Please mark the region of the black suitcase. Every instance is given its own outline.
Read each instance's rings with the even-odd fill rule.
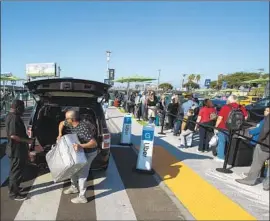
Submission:
[[[252,163],[254,148],[254,146],[250,144],[251,143],[247,140],[246,140],[239,138],[233,138],[232,141],[229,156],[228,163],[229,165],[241,167],[250,166]]]

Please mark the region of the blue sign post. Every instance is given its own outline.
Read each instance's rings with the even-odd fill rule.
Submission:
[[[121,138],[120,146],[121,145],[128,145],[128,146],[132,145],[131,138],[132,120],[132,116],[129,114],[128,114],[124,117],[123,124]]]
[[[206,79],[205,82],[205,87],[209,88],[210,86],[211,80],[210,79]]]
[[[222,89],[226,89],[227,87],[227,83],[228,82],[224,81],[222,83]]]
[[[137,161],[136,170],[140,172],[144,172],[148,173],[153,174],[154,172],[152,168],[153,147],[154,141],[154,134],[155,128],[153,124],[145,126],[144,125],[142,133],[140,149],[138,155]]]

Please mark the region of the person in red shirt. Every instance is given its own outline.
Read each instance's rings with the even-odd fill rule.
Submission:
[[[239,108],[243,113],[246,121],[248,114],[245,108],[237,103],[237,97],[234,95],[232,95],[228,97],[226,105],[222,107],[218,115],[217,121],[215,127],[225,130],[228,130],[226,126],[226,122],[231,111],[231,107],[234,108]],[[217,160],[220,161],[224,161],[225,155],[225,147],[227,141],[228,143],[228,135],[225,134],[221,132],[215,132],[219,134],[218,135]]]
[[[198,123],[215,126],[214,125],[214,121],[216,120],[217,116],[215,108],[214,108],[211,100],[207,99],[205,99],[203,103],[203,107],[200,109],[197,120],[197,124]],[[205,128],[207,127],[200,126],[199,129],[199,133],[200,139],[198,151],[200,152],[209,151],[209,145],[210,133],[214,131],[209,128]],[[198,126],[196,123],[196,131],[198,127]]]

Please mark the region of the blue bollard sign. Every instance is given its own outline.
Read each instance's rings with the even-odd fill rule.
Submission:
[[[128,114],[124,117],[123,124],[121,138],[121,143],[119,144],[126,145],[131,145],[131,137],[132,121],[132,116],[129,114]]]
[[[140,148],[137,160],[136,170],[153,173],[152,166],[153,148],[154,140],[154,136],[155,126],[151,124],[151,125],[144,126],[143,129],[142,133],[141,142]]]

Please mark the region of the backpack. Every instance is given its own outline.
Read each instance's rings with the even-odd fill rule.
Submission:
[[[228,130],[240,130],[245,120],[243,112],[240,110],[239,105],[237,108],[233,108],[231,105],[227,105],[231,108],[231,110],[229,114],[226,122],[226,126]]]

